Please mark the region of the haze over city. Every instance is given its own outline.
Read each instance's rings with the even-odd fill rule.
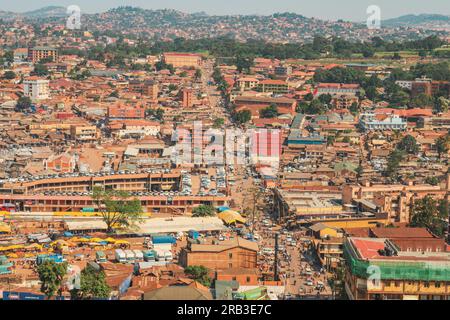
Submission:
[[[85,12],[91,13],[103,11],[120,6],[135,6],[147,9],[162,9],[167,8],[174,9],[189,13],[203,11],[212,15],[241,14],[252,14],[267,15],[278,12],[295,12],[306,16],[332,20],[343,19],[353,21],[364,21],[366,17],[366,8],[370,5],[378,5],[382,11],[382,18],[386,19],[408,14],[421,14],[425,13],[450,15],[450,6],[447,1],[437,0],[422,1],[416,0],[409,1],[405,0],[344,0],[340,1],[332,0],[315,1],[297,0],[282,0],[278,1],[268,0],[237,0],[221,1],[213,0],[209,1],[201,0],[125,0],[94,1],[86,0],[41,0],[37,1],[27,0],[18,1],[0,0],[0,9],[18,12],[35,10],[45,6],[61,6],[78,5]]]

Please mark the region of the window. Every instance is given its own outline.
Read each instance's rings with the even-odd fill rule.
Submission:
[[[250,277],[246,277],[246,282],[249,283],[250,281]]]
[[[430,286],[429,282],[424,282],[424,286],[425,288],[429,288]]]
[[[233,258],[233,254],[231,253],[229,253],[229,259],[232,259]]]
[[[441,283],[439,282],[435,282],[435,286],[436,288],[440,288],[441,287]]]

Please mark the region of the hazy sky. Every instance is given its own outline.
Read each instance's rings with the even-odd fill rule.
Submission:
[[[450,0],[444,0],[14,0],[0,0],[0,10],[4,10],[20,12],[33,10],[50,5],[59,5],[63,6],[78,5],[82,11],[92,13],[123,5],[136,6],[149,9],[171,8],[187,12],[195,12],[204,11],[210,14],[270,14],[276,12],[295,12],[306,16],[327,19],[340,19],[362,21],[366,19],[366,8],[370,5],[378,5],[381,9],[382,19],[395,17],[406,14],[435,13],[450,15]]]

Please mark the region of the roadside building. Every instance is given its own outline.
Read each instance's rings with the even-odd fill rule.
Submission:
[[[176,68],[181,67],[197,67],[201,66],[201,63],[202,59],[200,55],[191,53],[190,53],[167,52],[163,54],[163,60],[166,64],[171,65]]]
[[[190,244],[180,252],[180,262],[184,267],[196,265],[202,265],[212,270],[235,268],[257,268],[257,257],[258,247],[257,243],[240,238],[235,238],[235,239],[214,244]]]
[[[385,238],[357,238],[351,237],[346,239],[344,246],[345,272],[345,289],[348,296],[351,300],[448,300],[450,283],[450,252],[445,252],[405,251],[401,249],[390,240]]]

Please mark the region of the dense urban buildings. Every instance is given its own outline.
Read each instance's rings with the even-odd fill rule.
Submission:
[[[396,19],[379,30],[369,30],[361,23],[319,20],[288,13],[268,16],[185,14],[172,10],[147,10],[125,6],[100,13],[83,13],[81,29],[71,29],[59,7],[28,13],[0,13],[0,246],[0,300],[82,299],[105,300],[397,300],[449,300],[450,90],[450,26],[443,17],[423,17],[423,22],[400,27]]]

